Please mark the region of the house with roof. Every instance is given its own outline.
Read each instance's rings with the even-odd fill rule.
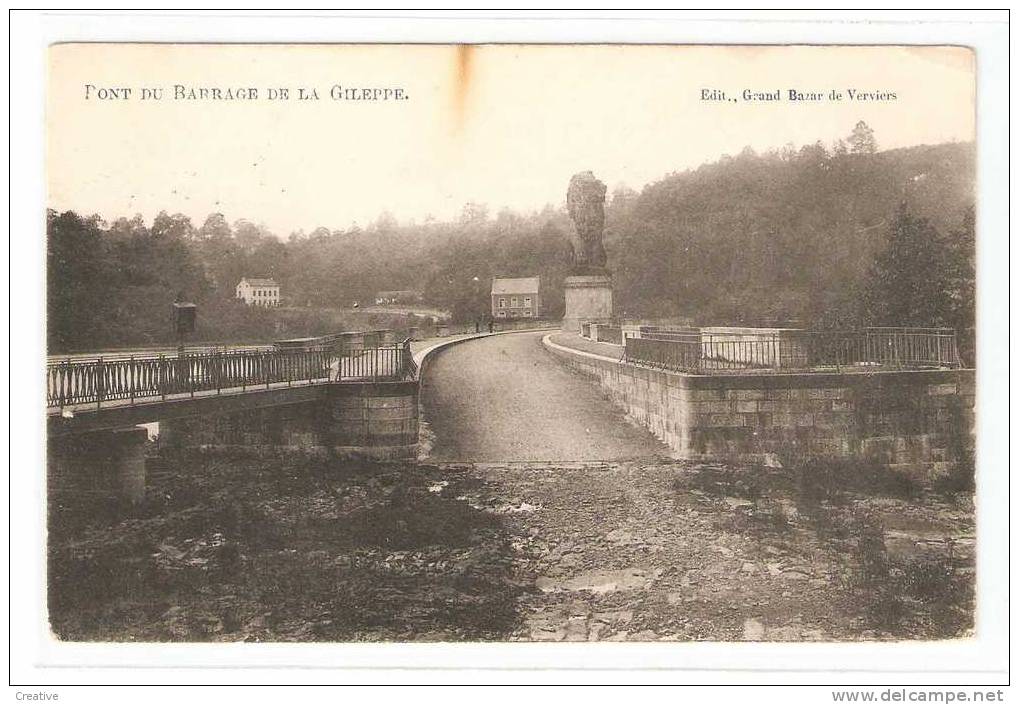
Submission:
[[[245,278],[241,279],[236,288],[236,298],[242,300],[250,306],[278,307],[280,303],[280,286],[273,278]]]
[[[515,319],[538,318],[541,314],[540,277],[509,278],[505,277],[495,277],[492,282],[491,297],[491,310],[493,318],[502,319]]]

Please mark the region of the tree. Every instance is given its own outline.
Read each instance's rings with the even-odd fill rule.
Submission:
[[[47,213],[47,341],[50,352],[91,345],[100,338],[103,316],[110,302],[105,287],[108,278],[110,263],[106,256],[106,245],[100,229],[101,221],[95,216],[87,219],[70,210],[59,215],[50,209]]]
[[[948,290],[955,275],[951,250],[941,234],[924,218],[913,217],[902,203],[891,226],[886,247],[876,258],[865,295],[869,317],[873,323],[890,326],[917,326],[922,327],[955,326],[953,296]]]
[[[952,316],[953,324],[959,331],[975,327],[976,300],[975,235],[975,210],[971,204],[965,211],[960,226],[951,233],[949,245],[949,278],[947,290],[952,301]]]
[[[199,238],[203,240],[218,239],[228,239],[232,237],[232,231],[225,217],[222,213],[214,213],[209,215],[203,225],[198,231]]]
[[[467,228],[481,227],[488,219],[488,208],[485,204],[481,204],[473,202],[468,202],[463,207],[461,212],[459,221],[462,227]]]
[[[854,154],[874,154],[877,150],[877,143],[875,138],[874,131],[862,120],[857,122],[853,130],[847,138],[850,152]]]
[[[153,237],[160,238],[182,240],[192,240],[195,236],[195,230],[189,217],[179,213],[169,216],[165,210],[159,213],[154,220],[150,231]]]

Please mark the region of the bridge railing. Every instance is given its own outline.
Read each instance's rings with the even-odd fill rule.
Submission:
[[[776,334],[738,333],[719,335],[673,332],[662,332],[625,339],[625,360],[637,364],[664,369],[701,374],[712,374],[761,370],[806,371],[840,371],[846,369],[888,368],[897,369],[952,368],[961,366],[955,332],[950,329],[893,328],[869,328],[855,331],[819,331],[789,330]]]
[[[335,381],[390,381],[413,377],[413,361],[408,343],[392,343],[362,349],[355,355],[339,356],[332,349],[239,351],[189,354],[174,356],[80,359],[51,363],[47,367],[47,404],[49,408],[62,408],[68,406],[142,400],[253,389],[261,387]]]
[[[606,342],[618,345],[623,345],[623,332],[621,326],[603,325],[598,325],[595,327],[597,334],[597,342]]]
[[[378,344],[353,350],[346,350],[336,357],[334,381],[389,381],[413,378],[416,372],[410,348],[410,340],[399,343]]]

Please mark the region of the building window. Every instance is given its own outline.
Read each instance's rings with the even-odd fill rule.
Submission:
[[[498,306],[501,308],[505,308],[506,304],[506,299],[501,297],[500,297],[498,302]]]
[[[524,297],[524,306],[526,307],[530,307],[531,305],[531,297]]]
[[[498,311],[497,314],[497,316],[501,318],[505,318],[506,314],[506,312],[504,311]]]
[[[526,309],[524,312],[525,317],[526,316],[530,316],[532,315],[532,311],[530,309]]]
[[[517,308],[518,306],[518,298],[516,297],[512,297],[511,300],[511,307],[513,308]]]

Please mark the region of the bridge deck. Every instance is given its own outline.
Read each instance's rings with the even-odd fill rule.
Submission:
[[[623,414],[586,379],[558,364],[543,348],[540,341],[547,331],[496,336],[451,348],[431,362],[421,390],[426,419],[435,437],[429,461],[574,461],[669,456],[672,451],[645,430],[627,422]]]

